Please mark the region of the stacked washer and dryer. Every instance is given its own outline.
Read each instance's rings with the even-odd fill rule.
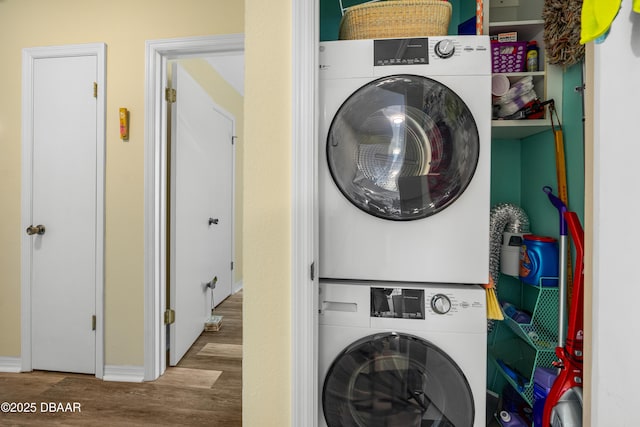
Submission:
[[[486,295],[481,285],[488,281],[490,188],[491,62],[489,39],[485,36],[451,36],[398,39],[332,41],[320,43],[319,191],[320,225],[319,345],[320,427],[433,426],[479,427],[485,425],[486,373]]]

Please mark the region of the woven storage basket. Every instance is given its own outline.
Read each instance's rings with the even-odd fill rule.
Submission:
[[[364,39],[447,35],[453,6],[447,0],[390,0],[363,4],[348,8],[344,15],[340,24],[339,39]]]

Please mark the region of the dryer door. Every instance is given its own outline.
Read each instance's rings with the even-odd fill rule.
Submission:
[[[339,355],[330,368],[325,379],[322,396],[323,410],[328,427],[385,427],[394,426],[403,427],[416,426],[465,427],[473,425],[475,409],[471,389],[462,371],[450,357],[432,343],[412,335],[397,333],[382,333],[366,337],[352,344]]]
[[[472,180],[478,160],[480,140],[477,127],[469,108],[459,96],[445,85],[427,77],[412,75],[394,75],[373,81],[359,89],[348,98],[336,113],[329,130],[327,142],[327,160],[334,182],[349,201],[367,213],[387,220],[412,220],[428,217],[450,206],[464,191]]]

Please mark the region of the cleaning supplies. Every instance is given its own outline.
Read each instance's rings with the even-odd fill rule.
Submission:
[[[513,114],[522,108],[528,103],[538,98],[535,91],[532,76],[526,76],[511,84],[509,90],[502,96],[493,98],[493,105],[497,107],[497,111],[496,113],[498,118],[503,118]]]
[[[533,417],[534,427],[541,427],[542,425],[543,412],[547,396],[549,393],[557,376],[556,369],[541,367],[536,367],[534,371],[533,402]]]
[[[522,324],[527,324],[531,323],[531,316],[523,311],[518,309],[517,307],[510,303],[506,302],[501,302],[502,309],[506,315],[513,319],[516,322]]]
[[[504,411],[500,411],[499,418],[500,416],[500,424],[504,427],[527,427],[530,425],[524,421],[518,414],[506,411],[502,410]]]
[[[538,285],[548,287],[554,287],[558,285],[558,262],[559,252],[557,240],[551,237],[532,235],[534,234],[528,234],[523,236],[523,243],[520,249],[520,264],[519,277],[522,282],[534,285]]]
[[[523,233],[516,232],[516,233],[505,231],[502,238],[502,244],[500,256],[500,268],[502,273],[508,275],[515,277],[519,277],[519,264],[520,248],[522,244],[522,239]]]
[[[539,49],[536,41],[535,40],[528,42],[527,46],[526,63],[526,70],[529,72],[535,72],[539,70]]]

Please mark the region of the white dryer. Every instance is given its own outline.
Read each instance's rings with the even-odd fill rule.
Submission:
[[[319,138],[319,179],[320,277],[335,279],[412,281],[469,284],[484,283],[488,280],[489,242],[491,123],[491,69],[489,40],[487,36],[449,36],[429,38],[333,41],[320,43],[319,93],[320,97]]]
[[[319,427],[451,426],[484,427],[486,422],[486,303],[485,290],[478,286],[461,286],[442,284],[422,284],[321,281],[320,285],[319,346]]]

